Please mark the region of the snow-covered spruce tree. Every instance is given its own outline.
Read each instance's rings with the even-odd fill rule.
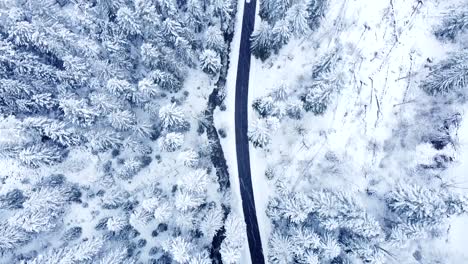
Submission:
[[[272,115],[276,106],[275,102],[271,96],[267,96],[255,99],[251,106],[257,111],[260,116],[265,117]]]
[[[212,26],[205,31],[204,40],[205,48],[213,50],[219,53],[225,52],[225,45],[224,38],[220,29],[216,27]]]
[[[279,49],[286,44],[287,44],[290,39],[292,34],[291,33],[290,23],[287,19],[282,19],[275,23],[275,24],[272,30],[272,36],[273,34],[272,40],[272,44],[275,50],[277,53]]]
[[[298,37],[303,36],[309,29],[307,18],[308,15],[306,5],[302,3],[296,3],[288,10],[286,18],[288,21],[291,28],[291,31]]]
[[[203,52],[200,57],[201,65],[202,70],[209,74],[214,75],[218,74],[221,67],[221,60],[219,55],[216,51],[208,49],[204,51]]]
[[[215,207],[211,209],[205,214],[205,215],[203,219],[200,223],[200,227],[199,228],[200,230],[203,234],[206,239],[211,242],[217,231],[218,231],[222,228],[223,224],[223,213],[220,207]]]
[[[36,145],[31,145],[15,150],[15,155],[21,163],[25,165],[30,167],[35,168],[39,167],[43,165],[52,165],[57,163],[61,161],[64,155],[63,150],[57,146],[50,144],[34,144]]]
[[[275,118],[270,118],[272,119],[259,119],[250,126],[249,125],[248,134],[249,139],[255,147],[259,147],[262,148],[267,147],[271,140],[271,132],[273,131],[272,127],[277,125],[272,125],[270,121],[275,122],[275,121],[272,120],[276,120],[276,123],[279,121]]]
[[[165,151],[169,152],[173,152],[181,148],[184,141],[184,134],[172,132],[167,134],[164,137],[160,138],[159,145],[160,148]]]
[[[444,192],[426,187],[410,184],[401,184],[388,194],[387,200],[387,204],[391,211],[395,213],[404,221],[415,224],[427,224],[434,225],[443,222],[447,217],[467,212],[468,208],[468,201],[466,197],[458,196],[445,191]]]
[[[257,29],[252,33],[251,40],[251,46],[252,52],[254,56],[263,60],[269,57],[273,48],[273,41],[272,28],[269,23],[265,21],[261,21]]]
[[[231,264],[235,264],[240,263],[241,251],[244,245],[246,240],[245,225],[244,221],[240,217],[233,213],[230,213],[227,217],[225,224],[226,234],[225,232],[226,237],[221,244],[221,248],[220,252],[222,257],[223,263]]]
[[[169,250],[175,261],[179,263],[187,263],[190,259],[192,254],[193,246],[193,245],[184,238],[182,237],[176,237],[170,241],[169,248]]]
[[[317,65],[313,67],[311,78],[309,81],[310,83],[305,85],[306,92],[299,97],[303,103],[304,110],[319,115],[323,114],[327,109],[333,94],[341,89],[343,85],[345,76],[337,68],[337,62],[340,60],[339,55],[339,51],[335,51],[323,57]]]
[[[181,160],[183,162],[184,166],[192,168],[197,166],[199,162],[200,159],[199,154],[192,149],[187,149],[179,154],[179,160]]]
[[[162,123],[163,128],[167,130],[169,130],[182,126],[182,125],[185,121],[184,115],[180,107],[179,107],[174,103],[161,107],[159,111],[159,117]]]
[[[33,233],[48,231],[52,230],[57,224],[59,217],[63,214],[66,201],[66,197],[63,191],[57,188],[41,188],[36,191],[31,193],[29,199],[23,203],[23,209],[16,212],[8,221],[10,225],[18,227],[28,232]]]
[[[263,0],[261,1],[260,2],[260,16],[265,20],[273,24],[277,21],[283,19],[286,15],[286,13],[288,9],[291,5],[292,1],[288,0]]]
[[[329,2],[329,0],[311,0],[307,2],[307,10],[309,14],[308,19],[309,27],[313,30],[317,29],[320,24],[321,21],[325,15]]]
[[[451,54],[448,59],[442,61],[433,67],[428,76],[421,84],[422,89],[432,96],[442,96],[450,94],[457,94],[466,95],[464,90],[468,85],[468,51],[462,51],[458,53]]]
[[[468,28],[468,9],[465,7],[461,7],[462,10],[458,10],[450,14],[445,17],[443,23],[438,27],[434,33],[439,39],[444,40],[449,40],[453,41],[456,37],[465,32]]]

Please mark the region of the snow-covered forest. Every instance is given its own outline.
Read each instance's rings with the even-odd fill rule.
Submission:
[[[468,218],[468,179],[466,175],[468,146],[467,126],[468,50],[468,1],[424,1],[320,0],[302,1],[264,0],[260,2],[259,20],[251,37],[254,59],[250,82],[251,88],[249,137],[252,144],[252,164],[257,164],[252,176],[256,190],[258,219],[263,223],[262,238],[268,263],[467,263],[468,255],[465,250]]]
[[[403,264],[468,263],[468,175],[468,2],[464,0],[259,0],[255,1],[231,0],[0,0],[0,264],[249,264],[248,218],[244,218],[240,189],[245,187],[236,166],[250,166],[256,215],[266,264]],[[235,112],[248,111],[248,130],[245,142],[250,141],[250,164],[237,164]],[[252,55],[251,64],[239,60],[244,6],[256,5],[255,29],[248,40]],[[238,109],[235,101],[237,69],[250,66],[248,109]]]
[[[230,212],[230,197],[229,180],[212,160],[217,154],[213,137],[219,137],[209,121],[209,95],[215,90],[222,97],[217,81],[226,69],[229,42],[232,37],[237,2],[226,0],[190,0],[186,1],[156,0],[4,0],[0,2],[0,167],[0,263],[56,264],[63,263],[180,263],[203,264],[217,260],[234,264],[239,258],[245,235],[242,217]]]

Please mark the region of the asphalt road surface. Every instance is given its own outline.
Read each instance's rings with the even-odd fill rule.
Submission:
[[[252,264],[265,264],[264,258],[256,213],[254,196],[252,187],[250,163],[249,152],[249,143],[247,135],[248,123],[248,93],[249,77],[251,53],[250,48],[250,37],[254,28],[256,4],[256,0],[252,0],[244,3],[243,17],[237,76],[236,83],[235,106],[235,121],[236,139],[237,161],[243,210],[246,224],[247,235]]]

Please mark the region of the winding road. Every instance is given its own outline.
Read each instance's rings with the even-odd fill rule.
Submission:
[[[248,94],[249,76],[251,55],[250,44],[250,36],[253,31],[254,27],[256,11],[256,0],[251,0],[244,3],[242,26],[238,65],[236,82],[235,105],[235,121],[236,141],[237,161],[243,210],[246,224],[247,235],[252,264],[263,264],[265,263],[256,213],[255,203],[252,185],[250,164],[249,147],[249,142],[247,134],[248,126]]]

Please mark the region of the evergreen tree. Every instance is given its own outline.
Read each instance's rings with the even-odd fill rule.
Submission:
[[[182,125],[185,121],[183,113],[181,108],[174,103],[172,104],[161,107],[159,111],[159,117],[162,123],[164,129],[167,129],[165,130],[176,128]]]
[[[212,26],[211,26],[205,31],[204,42],[205,48],[208,50],[213,50],[221,54],[223,53],[225,49],[225,45],[224,38],[220,29],[216,27]]]
[[[220,56],[214,51],[209,49],[204,51],[203,52],[200,57],[201,65],[202,70],[209,74],[215,75],[218,74],[222,66]]]
[[[273,48],[274,46],[276,51],[277,51],[283,46],[288,43],[288,42],[291,37],[291,32],[290,23],[289,21],[285,19],[280,19],[282,20],[277,21],[274,26],[272,30],[272,35]]]
[[[443,40],[453,40],[460,34],[465,32],[468,28],[468,10],[465,9],[460,11],[454,12],[447,16],[444,20],[442,24],[435,32],[436,37]]]
[[[134,35],[141,34],[141,26],[138,20],[136,15],[132,10],[127,7],[120,7],[118,11],[116,15],[117,15],[117,21],[122,31],[127,34]]]
[[[301,101],[299,100],[293,100],[287,104],[286,111],[288,116],[292,119],[300,120],[302,118],[303,114],[302,109],[303,109],[303,105]]]
[[[111,126],[112,127],[118,131],[126,131],[134,127],[136,116],[135,118],[135,114],[128,110],[125,110],[121,111],[116,111],[109,113],[108,118],[108,120]]]
[[[309,27],[313,30],[317,29],[322,19],[325,15],[328,5],[329,0],[311,0],[307,2],[307,10],[309,14],[308,20],[309,22]]]
[[[57,163],[61,161],[63,157],[63,151],[59,148],[55,146],[48,144],[37,144],[33,145],[28,145],[21,149],[16,150],[18,160],[23,164],[30,167],[35,168],[39,167],[43,165],[52,165]]]
[[[223,224],[223,215],[222,211],[218,206],[207,211],[206,215],[204,216],[202,221],[200,223],[200,230],[209,241],[211,241],[217,232],[222,228]]]
[[[281,234],[275,231],[270,238],[268,242],[269,248],[269,253],[268,258],[269,262],[273,263],[282,264],[288,264],[294,262],[294,251],[293,244],[289,237]]]
[[[260,59],[264,60],[270,56],[271,50],[273,46],[272,44],[273,42],[272,28],[268,22],[261,21],[257,29],[252,33],[251,40],[251,47],[253,55]]]
[[[426,79],[422,83],[422,89],[429,94],[434,96],[450,94],[451,93],[463,93],[468,84],[468,59],[467,61],[468,52],[464,51],[456,54],[451,54],[449,58],[437,64],[431,71]]]
[[[175,202],[174,204],[177,209],[184,212],[189,210],[194,209],[201,205],[204,201],[204,199],[202,198],[197,194],[186,191],[178,191],[175,196]]]
[[[248,131],[248,135],[249,139],[255,147],[259,147],[262,148],[267,147],[271,140],[271,135],[270,131],[271,131],[275,130],[273,129],[275,125],[268,121],[276,120],[277,123],[277,121],[276,117],[272,119],[259,119],[249,127]]]
[[[407,185],[400,185],[394,190],[388,194],[387,200],[387,204],[391,210],[404,220],[414,224],[422,223],[435,224],[439,223],[452,214],[458,214],[466,211],[468,207],[464,197],[457,197],[453,199],[455,197],[449,194],[444,194],[436,190],[423,187],[423,186],[409,184]],[[450,205],[455,203],[460,205],[457,210],[450,210]]]
[[[174,260],[180,263],[185,263],[189,261],[191,257],[191,251],[193,246],[185,239],[181,237],[177,237],[173,239],[172,239],[170,243],[170,252],[173,256]]]
[[[0,252],[3,253],[9,250],[13,250],[18,247],[26,243],[30,240],[30,237],[27,232],[10,225],[6,223],[1,223],[0,226]]]
[[[98,130],[100,131],[89,133],[86,136],[86,137],[88,141],[88,146],[91,150],[99,152],[101,152],[114,148],[118,148],[122,143],[122,138],[120,134],[113,131],[105,130]]]
[[[231,213],[227,217],[225,223],[225,231],[226,238],[222,241],[220,252],[222,257],[223,263],[228,263],[230,264],[239,263],[241,255],[240,255],[242,247],[244,246],[246,238],[245,235],[245,224],[243,220],[235,214]]]
[[[126,218],[119,216],[115,216],[109,218],[106,223],[106,226],[108,230],[114,232],[118,232],[124,229],[128,224],[128,222]]]
[[[65,119],[73,124],[84,127],[88,127],[92,125],[95,121],[98,115],[83,99],[78,99],[68,98],[60,101],[59,104],[59,108],[63,111]]]
[[[292,5],[290,9],[288,10],[287,15],[287,20],[288,20],[292,30],[291,31],[296,35],[294,36],[300,37],[304,35],[309,29],[307,22],[307,18],[308,14],[307,12],[306,5],[302,3],[297,3],[293,5]]]
[[[185,151],[184,151],[179,154],[179,159],[183,161],[184,166],[192,168],[197,166],[199,162],[199,155],[193,149],[189,149]]]
[[[208,186],[209,182],[208,176],[205,170],[201,169],[197,169],[182,176],[179,182],[179,186],[185,190],[190,191],[188,192],[200,193],[200,194],[205,192]]]
[[[129,261],[127,255],[127,250],[124,248],[117,248],[107,253],[99,260],[98,264],[130,264],[133,263]]]

